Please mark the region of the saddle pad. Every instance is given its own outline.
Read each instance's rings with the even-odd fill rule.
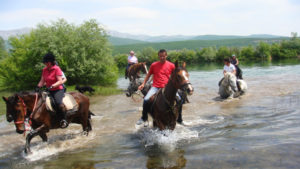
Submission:
[[[66,111],[77,111],[78,109],[78,105],[76,101],[72,95],[65,93],[64,95],[63,102],[64,106],[65,104]],[[51,102],[51,100],[49,96],[47,96],[46,99],[46,106],[47,110],[52,111],[50,112],[55,112],[55,110],[52,105]]]

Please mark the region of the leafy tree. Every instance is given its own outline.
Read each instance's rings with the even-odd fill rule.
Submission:
[[[118,69],[112,57],[111,57],[106,34],[104,30],[93,20],[88,21],[78,26],[67,23],[65,20],[61,19],[49,25],[39,24],[36,29],[29,34],[18,37],[13,37],[9,39],[12,47],[11,52],[12,56],[5,59],[0,63],[0,73],[2,86],[17,89],[17,90],[33,88],[40,79],[43,64],[41,63],[43,55],[50,51],[55,55],[59,65],[65,73],[68,79],[68,84],[112,85],[116,82],[118,75]]]
[[[264,42],[260,42],[258,46],[256,48],[255,54],[256,58],[261,59],[265,59],[270,60],[271,56],[271,49],[270,45]]]
[[[0,38],[0,60],[8,56],[8,54],[6,50],[5,43],[5,42],[1,36]]]
[[[245,59],[250,59],[254,57],[255,52],[253,47],[251,46],[246,47],[242,48],[242,49],[240,53],[240,58]]]
[[[270,52],[272,59],[276,59],[275,60],[280,58],[281,55],[280,50],[280,45],[276,43],[275,43],[271,45],[271,48]]]
[[[220,47],[217,52],[216,54],[216,58],[218,61],[222,61],[226,58],[229,58],[231,56],[231,52],[230,51],[227,47],[223,46],[224,47]]]
[[[200,61],[201,60],[211,62],[211,61],[215,61],[216,59],[216,48],[214,47],[206,47],[208,48],[204,48],[199,52],[201,53],[198,53]]]
[[[173,50],[173,51],[168,52],[168,56],[167,59],[174,63],[176,60],[179,60],[180,52],[178,51]]]
[[[179,52],[178,60],[180,61],[184,61],[189,64],[192,63],[193,63],[194,60],[196,60],[196,52],[193,50],[184,49]]]
[[[127,60],[128,56],[125,54],[117,54],[119,55],[115,55],[114,58],[115,62],[116,62],[118,67],[121,68],[125,68],[127,65],[128,61]]]
[[[139,62],[147,62],[147,64],[151,64],[153,62],[158,60],[158,58],[157,51],[151,47],[145,47],[147,48],[143,48],[141,51],[137,52],[137,55]]]

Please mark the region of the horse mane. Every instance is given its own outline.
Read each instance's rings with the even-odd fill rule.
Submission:
[[[22,96],[34,95],[35,93],[36,92],[28,91],[22,91],[15,94],[15,95],[23,97]]]

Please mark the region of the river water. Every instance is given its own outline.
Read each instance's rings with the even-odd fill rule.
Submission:
[[[178,125],[173,132],[169,131],[160,132],[151,128],[139,128],[134,125],[141,114],[141,102],[134,102],[131,98],[127,98],[125,94],[109,96],[91,97],[91,111],[97,115],[92,118],[93,131],[87,137],[81,134],[81,126],[72,124],[66,129],[51,130],[48,135],[49,142],[44,144],[38,136],[32,140],[32,154],[26,156],[23,152],[25,137],[16,133],[14,125],[7,122],[4,115],[0,117],[0,168],[31,168],[35,169],[64,168],[192,168],[300,168],[300,65],[275,64],[266,66],[253,66],[243,67],[244,76],[249,88],[247,94],[239,98],[224,100],[218,98],[218,82],[222,76],[221,65],[219,68],[208,66],[203,69],[196,67],[190,69],[190,79],[195,89],[194,94],[189,97],[190,102],[183,107],[183,118],[187,126]],[[119,79],[118,84],[120,88],[126,88],[128,82],[123,79]]]

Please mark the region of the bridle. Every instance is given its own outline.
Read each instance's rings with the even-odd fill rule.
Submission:
[[[18,96],[18,98],[20,101],[23,107],[24,117],[24,119],[20,121],[16,121],[13,123],[17,124],[21,124],[25,123],[25,121],[27,113],[27,107],[23,99],[21,98],[23,97]],[[35,111],[38,97],[38,95],[39,94],[35,93],[35,101],[33,109],[29,119],[30,119],[29,123],[31,126],[31,120],[33,112]]]

